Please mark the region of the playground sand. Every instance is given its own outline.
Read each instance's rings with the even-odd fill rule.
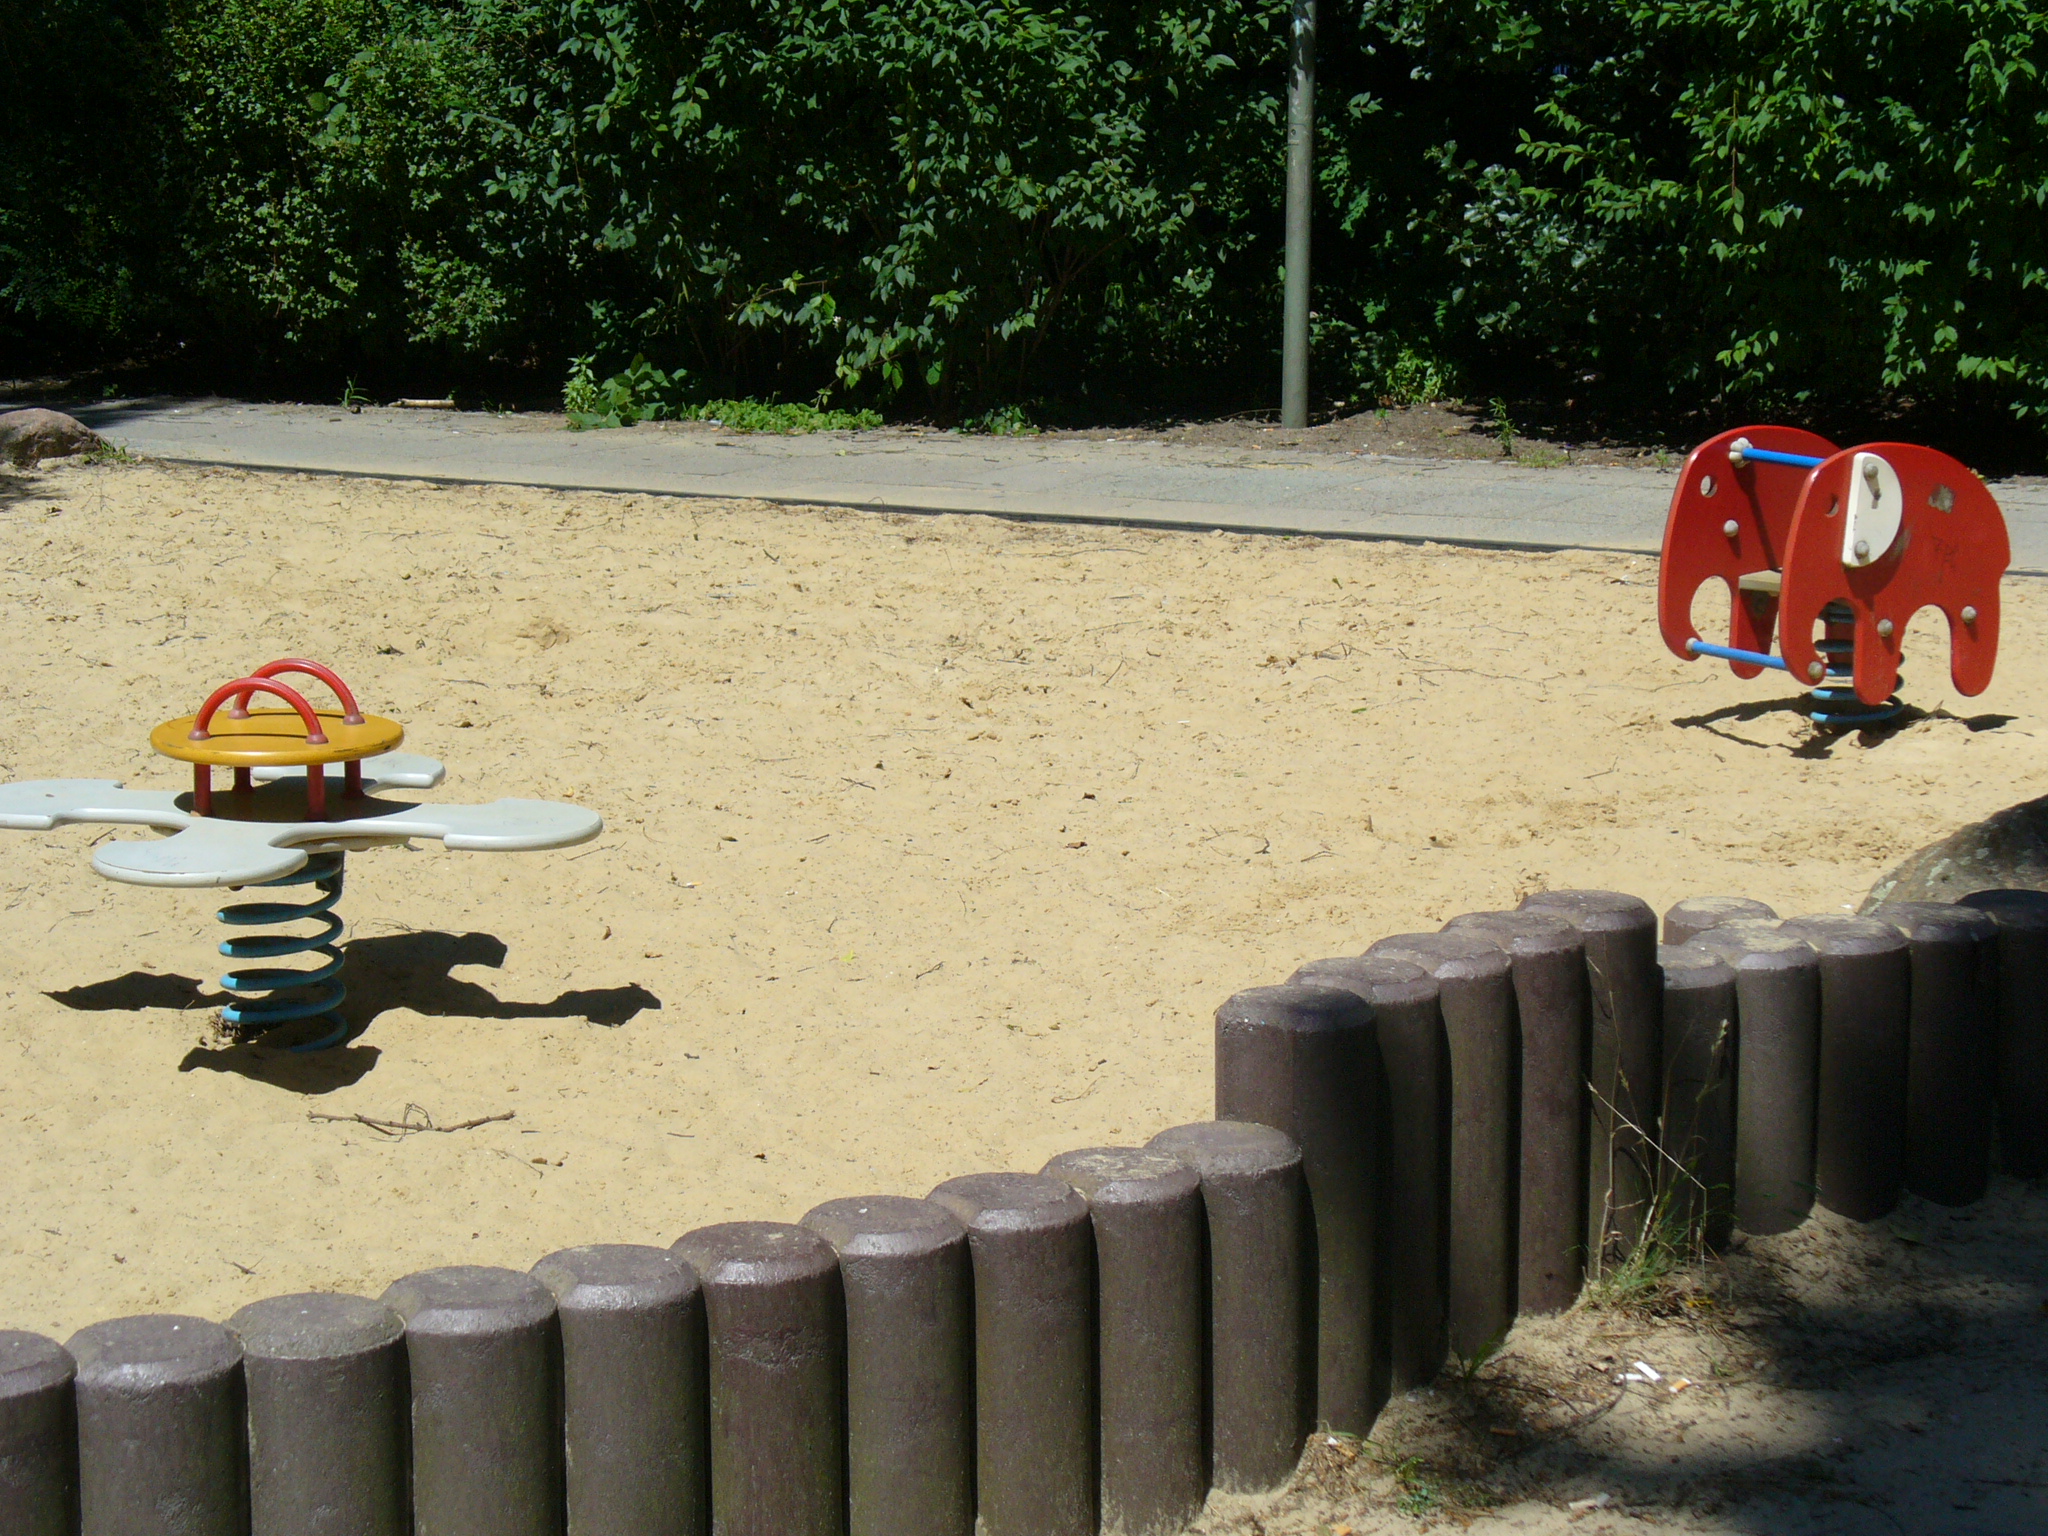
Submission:
[[[1235,989],[1282,979],[1299,963],[1556,885],[1619,887],[1663,906],[1687,894],[1746,893],[1789,913],[1848,910],[1891,863],[1963,822],[2046,790],[2036,729],[2048,711],[2044,587],[2010,582],[2000,676],[1981,699],[1957,700],[1928,631],[1909,636],[1907,698],[1937,713],[1877,744],[1816,742],[1779,703],[1789,689],[1669,657],[1655,636],[1653,561],[1130,530],[116,464],[65,464],[0,482],[9,668],[0,681],[0,773],[181,783],[144,737],[220,681],[278,654],[325,658],[450,772],[436,799],[570,798],[605,815],[600,842],[548,855],[375,852],[349,862],[352,1006],[375,1015],[357,1043],[301,1058],[220,1040],[213,895],[110,885],[87,867],[99,827],[0,835],[0,1089],[11,1240],[0,1253],[0,1323],[59,1335],[117,1313],[173,1309],[221,1319],[251,1298],[314,1287],[376,1292],[407,1271],[460,1261],[524,1267],[555,1247],[590,1241],[666,1242],[705,1221],[795,1217],[833,1195],[922,1191],[962,1171],[1036,1167],[1061,1149],[1138,1140],[1209,1111],[1211,1010]],[[469,1130],[387,1135],[346,1117],[443,1125],[511,1114]]]

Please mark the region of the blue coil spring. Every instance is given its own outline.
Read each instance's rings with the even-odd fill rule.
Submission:
[[[1809,691],[1816,708],[1809,712],[1811,720],[1822,728],[1832,730],[1865,729],[1883,725],[1897,718],[1906,706],[1895,696],[1878,705],[1865,704],[1857,695],[1853,687],[1854,640],[1818,640],[1815,647],[1824,657],[1828,676]],[[1853,622],[1853,612],[1844,605],[1831,602],[1823,611],[1822,618],[1831,623],[1845,624]]]
[[[239,996],[223,1010],[225,1020],[238,1030],[257,1035],[288,1023],[311,1020],[330,1026],[316,1037],[290,1047],[293,1052],[317,1051],[339,1044],[350,1031],[337,1012],[347,993],[339,978],[344,958],[335,944],[345,925],[332,911],[344,888],[344,853],[313,854],[299,871],[258,885],[258,890],[312,884],[321,893],[318,900],[304,903],[252,902],[222,908],[217,915],[221,922],[236,926],[268,926],[310,919],[322,926],[312,935],[277,933],[227,939],[218,946],[221,954],[235,960],[264,960],[299,954],[319,955],[324,963],[306,970],[277,967],[239,968],[220,977],[222,987]]]

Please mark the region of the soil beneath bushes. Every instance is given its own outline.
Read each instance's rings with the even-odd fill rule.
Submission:
[[[1334,453],[1404,458],[1497,460],[1532,467],[1561,467],[1565,465],[1677,465],[1685,451],[1666,445],[1613,440],[1601,435],[1586,443],[1521,432],[1510,415],[1505,433],[1500,419],[1475,406],[1447,403],[1342,412],[1303,429],[1281,428],[1267,418],[1243,418],[1190,422],[1155,428],[1104,428],[1053,432],[1046,435],[1060,439],[1138,441],[1201,448],[1306,453]]]
[[[793,1219],[827,1197],[922,1191],[959,1172],[1027,1167],[1079,1146],[1136,1143],[1210,1109],[1210,1013],[1229,992],[1550,885],[1625,888],[1663,907],[1689,894],[1749,894],[1790,913],[1852,910],[1883,870],[1962,823],[2043,793],[2048,586],[2009,583],[1999,678],[1982,698],[1958,700],[1918,631],[1907,725],[1873,737],[1816,737],[1779,687],[1669,657],[1655,635],[1651,560],[1199,534],[69,461],[0,478],[1,777],[181,782],[144,738],[219,681],[279,654],[326,658],[451,773],[433,799],[570,798],[603,812],[608,834],[590,847],[530,856],[384,851],[349,863],[351,1045],[308,1057],[226,1037],[218,1021],[216,895],[108,885],[87,867],[101,827],[0,835],[0,1096],[12,1242],[0,1251],[0,1324],[58,1335],[123,1312],[182,1311],[220,1319],[257,1297],[325,1287],[375,1294],[405,1272],[456,1261],[520,1266],[575,1242],[660,1242],[716,1219]],[[2040,1197],[2006,1185],[1982,1208],[1758,1241],[1648,1306],[1526,1326],[1472,1382],[1399,1403],[1373,1448],[1320,1444],[1295,1495],[1210,1515],[1213,1531],[1386,1530],[1415,1519],[1523,1522],[1510,1528],[1786,1530],[1746,1511],[1790,1509],[1827,1532],[1879,1531],[1908,1497],[1992,1531],[2040,1496]],[[1669,1400],[1610,1378],[1638,1358],[1699,1383]]]

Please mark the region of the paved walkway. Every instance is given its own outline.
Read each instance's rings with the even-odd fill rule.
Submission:
[[[1538,469],[1503,463],[1356,456],[1325,451],[1244,449],[1054,438],[993,438],[893,430],[784,437],[730,433],[704,424],[649,424],[630,430],[570,433],[552,416],[247,404],[216,399],[98,404],[77,413],[114,441],[140,454],[200,463],[438,480],[766,500],[920,512],[974,512],[1035,519],[1447,542],[1499,547],[1657,551],[1673,478],[1669,470],[1580,466]],[[2013,534],[2015,570],[2048,574],[2048,483],[1995,486]]]

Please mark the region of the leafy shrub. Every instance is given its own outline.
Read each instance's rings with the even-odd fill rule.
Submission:
[[[189,342],[219,383],[308,372],[388,391],[403,378],[551,381],[582,356],[594,391],[645,355],[677,360],[706,397],[848,400],[967,422],[1027,399],[1049,417],[1263,404],[1277,388],[1281,107],[1288,0],[1138,0],[1090,14],[1021,0],[0,0],[0,340],[65,333],[120,347]],[[1806,417],[1904,399],[2041,416],[2048,408],[2048,13],[2043,0],[1398,0],[1371,8],[1324,7],[1319,47],[1315,370],[1327,392],[1409,400],[1451,392],[1604,400],[1624,408],[1786,410]],[[634,386],[583,411],[608,419],[675,403]]]
[[[646,420],[693,419],[694,411],[683,399],[686,376],[679,370],[673,375],[654,367],[641,355],[622,373],[597,382],[587,357],[575,359],[562,396],[569,429],[574,430],[627,427]]]
[[[1030,419],[1023,407],[1014,404],[994,408],[961,422],[962,429],[971,433],[1001,436],[1015,436],[1036,435],[1040,430]]]
[[[1436,153],[1449,193],[1420,223],[1461,274],[1441,290],[1446,331],[1555,358],[1560,372],[1619,393],[1743,397],[1756,405],[1805,410],[1885,396],[1975,402],[2038,417],[2048,406],[2048,12],[2037,0],[1607,0],[1591,5],[1409,7],[1414,47],[1535,85],[1512,145],[1447,143]]]

